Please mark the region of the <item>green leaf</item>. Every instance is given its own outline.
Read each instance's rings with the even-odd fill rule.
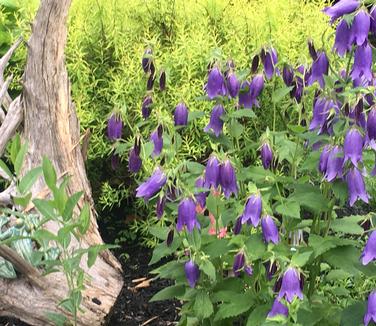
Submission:
[[[289,198],[290,200],[298,202],[302,206],[315,213],[327,211],[329,207],[329,201],[321,194],[320,190],[312,185],[308,184],[297,184],[293,186],[295,189],[293,194]]]
[[[113,248],[117,248],[119,246],[110,245],[106,244],[103,244],[99,245],[91,246],[88,250],[88,257],[87,264],[88,268],[91,268],[95,263],[97,257],[100,252],[105,250]]]
[[[329,272],[325,277],[326,281],[331,282],[329,281],[334,281],[346,279],[351,276],[349,273],[344,271],[340,269],[336,269],[329,271]]]
[[[292,264],[298,267],[302,267],[306,265],[306,264],[310,259],[313,253],[313,250],[308,250],[304,252],[298,252],[293,255],[291,260]]]
[[[197,293],[195,300],[193,308],[195,315],[198,319],[202,320],[211,316],[214,312],[213,305],[208,294],[204,291],[202,290]]]
[[[260,326],[265,322],[267,315],[267,314],[270,309],[270,305],[268,304],[264,305],[261,305],[256,307],[250,314],[248,318],[246,326]]]
[[[56,185],[57,179],[55,170],[51,162],[47,157],[43,157],[42,165],[43,173],[46,184],[50,190],[54,191],[56,189]]]
[[[188,171],[193,174],[198,175],[202,174],[205,168],[206,167],[201,164],[196,162],[193,162],[189,161],[186,163]]]
[[[230,113],[228,115],[229,118],[241,118],[245,117],[254,118],[256,117],[256,114],[252,111],[254,110],[248,109],[238,109],[240,110],[233,111]]]
[[[358,326],[363,325],[363,318],[366,311],[366,303],[364,302],[356,302],[343,310],[341,318],[341,322],[340,326]]]
[[[80,213],[78,221],[79,225],[78,228],[81,234],[84,235],[87,231],[90,225],[90,209],[88,204],[86,202]]]
[[[348,234],[361,235],[365,232],[361,226],[357,224],[365,218],[361,216],[346,216],[346,217],[336,219],[336,220],[332,221],[331,225],[331,229],[335,232],[343,233]]]
[[[64,211],[62,215],[64,221],[69,221],[72,217],[74,209],[80,199],[83,194],[82,190],[81,192],[77,192],[68,198],[68,199],[65,205]]]
[[[229,242],[228,239],[223,238],[221,239],[215,238],[217,237],[211,237],[215,239],[214,240],[206,246],[203,250],[208,256],[212,258],[216,258],[226,254],[230,248],[228,246]]]
[[[216,270],[214,266],[211,261],[207,260],[202,260],[199,265],[200,269],[208,276],[209,276],[210,279],[214,281],[216,280]]]
[[[34,239],[41,243],[45,241],[57,241],[57,236],[49,231],[44,229],[38,229],[32,235]]]
[[[41,214],[45,217],[51,219],[57,218],[56,217],[56,215],[54,209],[51,204],[48,200],[39,199],[35,199],[34,198],[33,203]]]
[[[16,176],[19,176],[24,160],[27,150],[28,144],[26,143],[22,145],[18,153],[17,154],[14,164],[14,167]]]
[[[153,254],[149,264],[150,265],[154,264],[160,260],[161,258],[172,255],[179,247],[181,243],[181,239],[176,237],[170,247],[168,246],[167,246],[166,242],[163,242],[156,246],[154,250],[153,249]]]
[[[3,160],[0,159],[0,169],[4,171],[7,176],[12,179],[13,178],[13,174],[12,173],[9,169],[8,167]]]
[[[30,191],[29,193],[25,194],[27,195],[17,197],[13,197],[13,200],[15,204],[23,207],[26,207],[29,203],[32,197],[32,195]]]
[[[245,244],[245,245],[247,249],[247,255],[253,259],[257,259],[262,258],[266,250],[266,247],[261,235],[262,234],[256,233],[258,234],[251,234]]]
[[[238,122],[235,119],[234,122],[233,120],[229,126],[229,132],[231,136],[235,138],[239,138],[243,132],[244,130],[244,129],[243,125]]]
[[[326,252],[323,256],[323,260],[333,267],[344,270],[352,275],[358,275],[362,267],[360,263],[359,259],[361,252],[356,248],[352,246],[343,246],[341,247],[334,248]]]
[[[148,228],[148,232],[155,237],[159,239],[164,241],[167,239],[167,235],[170,229],[169,227],[157,226],[152,226]]]
[[[58,241],[63,248],[68,248],[69,245],[71,241],[71,236],[73,232],[73,230],[78,226],[75,224],[67,224],[58,230],[58,232],[57,237]]]
[[[188,122],[190,122],[202,117],[203,116],[206,114],[202,111],[192,111],[194,112],[189,112],[188,117]]]
[[[12,140],[10,148],[10,158],[13,165],[14,167],[16,160],[16,159],[21,147],[21,139],[19,134],[17,133],[13,139]]]
[[[37,167],[27,172],[25,176],[21,179],[18,185],[18,189],[22,195],[29,191],[38,178],[41,174],[42,173],[42,169],[41,167]]]
[[[309,243],[310,247],[314,250],[314,258],[315,258],[328,251],[334,248],[344,246],[353,246],[357,244],[357,242],[349,239],[342,239],[337,237],[331,236],[326,236],[325,238],[318,235],[312,234],[310,234],[309,239]]]
[[[283,216],[292,217],[290,218],[300,219],[300,206],[298,202],[294,201],[287,199],[289,200],[286,200],[276,207],[276,211]]]
[[[275,103],[277,103],[283,99],[286,95],[290,93],[290,92],[293,88],[293,86],[289,86],[291,87],[283,87],[278,89],[274,91],[272,98],[272,102]]]
[[[215,322],[228,318],[238,316],[244,313],[249,310],[252,306],[254,302],[253,300],[254,300],[250,294],[245,293],[233,298],[233,300],[232,301],[228,303],[224,303],[220,305],[214,319]]]
[[[67,324],[68,323],[68,319],[62,314],[57,313],[48,311],[47,313],[46,311],[47,318],[51,321],[57,326],[63,326]]]
[[[174,285],[163,289],[157,293],[151,298],[149,302],[153,302],[158,301],[172,299],[176,297],[180,297],[180,296],[184,295],[185,289],[185,285],[180,284],[178,285]]]

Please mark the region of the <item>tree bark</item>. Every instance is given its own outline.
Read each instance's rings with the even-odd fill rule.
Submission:
[[[89,202],[91,206],[91,224],[81,243],[83,247],[103,243],[97,226],[90,185],[86,175],[85,167],[80,148],[80,135],[79,124],[70,94],[70,85],[65,64],[64,51],[67,35],[66,23],[71,0],[42,0],[33,25],[32,35],[28,43],[28,56],[23,81],[22,105],[24,120],[23,139],[28,142],[28,151],[24,167],[25,171],[41,164],[41,159],[45,154],[54,165],[58,175],[68,174],[70,178],[68,193],[70,195],[78,191],[84,191],[83,201]],[[46,276],[40,276],[42,282],[31,282],[29,277],[21,277],[16,280],[8,280],[0,279],[0,315],[11,315],[33,325],[49,325],[50,321],[46,318],[46,311],[65,313],[56,304],[69,293],[63,273],[54,273]],[[121,267],[109,250],[101,253],[93,267],[87,271],[91,278],[86,282],[82,305],[84,312],[79,314],[78,325],[101,325],[114,303],[122,287]],[[45,190],[45,185],[40,178],[32,189],[34,196]],[[59,226],[50,222],[46,227],[55,234]],[[82,208],[83,202],[79,203]]]

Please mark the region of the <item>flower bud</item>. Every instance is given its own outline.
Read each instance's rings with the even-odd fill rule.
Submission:
[[[198,267],[193,261],[194,260],[188,260],[190,261],[186,262],[184,269],[185,269],[185,274],[190,287],[193,288],[194,288],[198,280],[200,275],[200,271]]]
[[[186,106],[183,102],[181,102],[176,106],[174,114],[174,118],[175,126],[186,126],[188,123],[188,110]]]

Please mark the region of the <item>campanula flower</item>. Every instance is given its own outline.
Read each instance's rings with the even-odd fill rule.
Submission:
[[[371,32],[375,35],[376,35],[376,5],[375,5],[371,8],[370,13],[370,24],[371,22],[370,28]]]
[[[204,208],[206,205],[206,199],[209,192],[201,191],[197,193],[195,193],[195,197],[196,201],[200,206],[202,208]],[[205,186],[205,181],[204,177],[198,177],[195,183],[195,187],[200,188],[204,188]]]
[[[166,198],[164,196],[157,198],[156,209],[156,214],[158,219],[159,219],[163,216],[164,212],[165,205],[166,201]]]
[[[199,267],[192,261],[194,260],[189,260],[189,261],[185,263],[185,268],[184,266],[185,272],[185,273],[188,283],[191,288],[194,288],[200,276],[200,272]]]
[[[326,173],[324,177],[328,182],[332,181],[336,178],[341,178],[343,173],[343,161],[344,161],[342,148],[338,146],[333,146],[330,151],[329,155],[328,156],[326,167]]]
[[[136,189],[136,197],[142,197],[146,200],[148,200],[160,191],[165,184],[167,180],[166,176],[160,168],[159,167],[154,170],[154,171],[151,177],[150,177]]]
[[[175,126],[186,126],[188,123],[188,109],[186,105],[182,102],[176,106],[174,114],[174,118]]]
[[[368,115],[367,122],[367,136],[369,139],[370,140],[376,140],[376,107],[373,107],[370,111]]]
[[[363,177],[361,173],[358,169],[354,167],[349,170],[346,177],[348,187],[349,201],[350,206],[353,206],[355,202],[359,199],[360,199],[366,203],[368,203],[369,199],[369,197],[366,191]]]
[[[363,137],[359,131],[355,128],[351,128],[346,134],[344,142],[344,163],[348,160],[350,160],[354,166],[357,166],[357,163],[362,160],[363,141]]]
[[[194,227],[200,228],[200,225],[197,219],[196,208],[196,206],[194,202],[191,198],[187,198],[183,200],[179,203],[178,210],[178,219],[176,227],[179,232],[183,229],[184,226],[186,226],[189,233],[193,231]]]
[[[241,216],[236,219],[235,224],[233,228],[233,232],[235,236],[236,235],[240,233],[242,228],[242,216]]]
[[[300,279],[298,271],[294,268],[293,267],[289,267],[285,272],[282,279],[282,282],[280,291],[278,295],[278,299],[280,299],[285,298],[287,302],[291,303],[295,297],[297,297],[302,300],[303,300],[303,295],[301,287]]]
[[[220,176],[220,164],[217,158],[213,155],[209,157],[209,159],[206,166],[205,173],[205,184],[204,182],[205,187],[209,189],[212,187],[217,188],[219,184]]]
[[[264,67],[265,74],[268,80],[272,77],[276,70],[275,67],[278,62],[278,58],[276,50],[272,47],[270,49],[266,50],[263,49],[261,53],[261,57]]]
[[[329,62],[326,53],[323,51],[319,51],[317,54],[317,59],[313,62],[311,70],[311,74],[309,78],[308,79],[308,85],[312,85],[316,80],[318,82],[321,88],[324,88],[325,83],[324,80],[324,75],[328,75],[329,66]]]
[[[142,58],[142,68],[146,74],[147,73],[150,71],[152,62],[152,49],[148,48],[149,49],[146,49]]]
[[[261,147],[261,158],[264,169],[270,169],[273,159],[273,153],[269,143],[268,142],[264,142]]]
[[[336,20],[344,15],[349,14],[353,12],[358,8],[360,4],[358,0],[340,0],[339,2],[334,5],[330,7],[327,7],[322,11],[331,18],[330,22],[332,23]]]
[[[252,276],[253,274],[253,269],[251,265],[249,264],[244,266],[244,271],[248,276]]]
[[[366,80],[371,81],[373,77],[372,72],[372,50],[368,43],[369,42],[364,42],[364,44],[360,46],[357,47],[355,51],[353,69],[352,67],[351,75],[352,79],[361,78],[359,77],[364,77]]]
[[[265,242],[271,242],[275,244],[279,244],[279,236],[278,229],[273,219],[273,218],[268,215],[264,216],[263,216],[261,220],[261,224],[263,236]]]
[[[138,148],[136,146],[132,148],[129,153],[128,164],[128,168],[131,173],[137,173],[140,169],[142,165],[142,160],[140,156],[140,152]]]
[[[151,110],[151,109],[153,102],[152,98],[150,95],[146,95],[143,100],[141,109],[143,118],[146,119],[150,116]]]
[[[363,265],[367,265],[368,264],[376,259],[376,231],[373,231],[369,237],[366,244],[364,249],[361,255],[361,261]]]
[[[163,129],[161,125],[159,125],[157,129],[151,134],[150,139],[153,143],[154,144],[154,148],[152,153],[152,157],[156,157],[159,156],[162,150],[163,146]]]
[[[230,71],[226,79],[226,84],[229,96],[233,98],[237,97],[237,96],[239,92],[240,85],[238,80],[234,72]]]
[[[376,290],[372,291],[368,298],[367,308],[366,313],[364,316],[364,322],[365,326],[369,326],[368,325],[371,320],[375,323],[376,323]]]
[[[123,123],[119,115],[114,113],[113,112],[108,120],[107,133],[109,140],[114,141],[115,141],[121,138],[122,135]]]
[[[168,233],[166,241],[166,245],[169,247],[170,247],[174,239],[174,229],[171,229]]]
[[[352,37],[351,28],[348,24],[345,19],[342,19],[340,23],[338,25],[336,30],[335,43],[333,48],[342,58],[351,48],[351,39]]]
[[[317,52],[316,50],[312,39],[309,39],[308,41],[308,45],[309,53],[313,61],[314,59],[314,62],[317,58]]]
[[[275,299],[274,303],[273,303],[272,307],[267,316],[268,318],[272,318],[279,315],[282,315],[286,317],[288,316],[288,308],[283,304],[278,300],[280,299]]]
[[[257,72],[259,66],[260,58],[258,54],[257,54],[253,57],[251,65],[251,73],[253,74]]]
[[[233,192],[237,196],[238,189],[235,171],[230,161],[231,160],[227,160],[221,164],[220,167],[220,171],[219,176],[220,184],[226,198],[229,198]]]
[[[246,223],[246,221],[249,225],[251,222],[254,227],[257,227],[260,221],[261,214],[262,210],[262,201],[261,197],[259,193],[258,193],[251,195],[247,200],[242,216],[242,224]]]
[[[226,94],[226,90],[225,81],[223,76],[218,66],[214,66],[214,67],[210,72],[208,77],[208,81],[206,87],[207,94],[209,98],[209,99],[213,99],[218,96],[225,96]]]
[[[164,91],[166,87],[166,72],[163,70],[162,70],[159,77],[159,87],[161,91]]]
[[[368,39],[368,35],[370,27],[370,19],[369,14],[364,11],[365,10],[361,10],[355,15],[351,28],[351,34],[352,42],[357,45],[360,46]]]
[[[275,261],[272,262],[272,263],[269,261],[267,261],[264,265],[266,272],[266,276],[267,280],[271,281],[273,277],[277,271],[277,265]]]
[[[234,257],[233,270],[235,276],[240,276],[240,272],[243,268],[245,263],[245,257],[243,252],[241,251]]]
[[[210,119],[208,124],[204,129],[205,132],[209,132],[209,130],[213,130],[212,131],[215,135],[217,138],[222,133],[224,121],[221,118],[225,113],[224,107],[220,104],[219,104],[215,106],[214,106],[211,113]]]
[[[329,156],[331,150],[331,146],[329,145],[325,145],[322,150],[319,161],[319,169],[318,167],[319,172],[320,172],[325,175],[326,173],[327,168],[327,164]]]
[[[283,80],[286,86],[290,87],[293,86],[294,82],[294,72],[293,68],[289,65],[287,64],[285,64],[283,68],[283,70],[282,74]]]

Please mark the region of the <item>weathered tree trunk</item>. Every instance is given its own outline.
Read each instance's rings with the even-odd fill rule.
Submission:
[[[79,124],[70,95],[70,86],[64,60],[64,51],[67,35],[66,22],[71,0],[42,0],[32,30],[32,35],[28,43],[28,55],[23,84],[24,87],[20,102],[17,98],[13,105],[22,108],[24,120],[23,138],[28,142],[28,152],[25,165],[25,171],[41,164],[41,158],[45,155],[49,158],[55,167],[58,175],[67,174],[71,176],[68,190],[69,194],[83,190],[85,201],[92,205],[91,226],[81,242],[84,247],[102,243],[95,218],[90,185],[86,175],[84,163],[80,149],[80,139]],[[16,280],[8,280],[0,279],[0,315],[13,316],[33,325],[46,325],[50,324],[46,316],[46,310],[63,314],[63,310],[57,307],[58,302],[69,293],[63,273],[54,273],[42,278],[37,269],[28,272],[32,277],[26,275]],[[119,264],[109,251],[105,251],[98,258],[95,265],[87,271],[91,278],[86,284],[86,289],[83,293],[83,305],[84,313],[79,314],[79,325],[101,325],[112,307],[122,287],[121,268]],[[34,186],[33,195],[40,194],[46,187],[40,179]],[[55,233],[58,226],[52,223],[46,227]],[[15,129],[21,119],[17,116],[16,124],[10,129]],[[7,252],[0,249],[0,255],[6,256]],[[5,119],[0,128],[1,139],[1,128],[5,127]],[[9,107],[6,118],[11,112]],[[4,82],[2,77],[0,88]]]

